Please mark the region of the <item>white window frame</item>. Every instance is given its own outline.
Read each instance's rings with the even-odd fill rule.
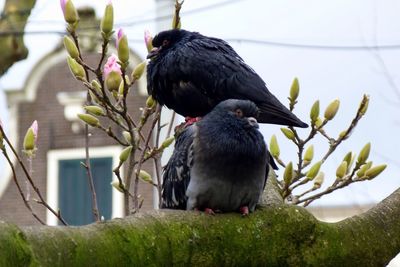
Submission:
[[[85,148],[74,148],[70,149],[65,149],[49,150],[47,153],[47,202],[54,210],[58,211],[58,202],[59,194],[58,190],[59,182],[59,161],[64,160],[78,159],[85,158]],[[119,162],[119,156],[122,150],[121,146],[108,146],[106,147],[91,147],[89,151],[90,158],[97,158],[108,157],[112,158],[112,166],[117,166]],[[112,187],[112,218],[123,217],[124,215],[124,207],[123,194]],[[47,211],[46,221],[48,225],[58,225],[58,220],[48,209]],[[114,174],[112,180],[116,179]],[[123,175],[123,170],[121,169],[122,176]]]

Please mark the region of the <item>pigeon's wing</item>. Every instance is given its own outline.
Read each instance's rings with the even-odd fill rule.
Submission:
[[[162,208],[177,209],[186,209],[186,200],[187,202],[186,192],[190,179],[191,150],[194,136],[194,125],[190,125],[180,133],[176,140],[174,151],[172,155],[164,169],[163,177],[162,196]]]
[[[260,114],[259,121],[265,123],[272,123],[304,127],[308,126],[302,122],[279,101],[275,96],[270,93],[261,77],[250,67],[241,58],[228,43],[220,39],[204,37],[205,38],[196,38],[186,43],[166,56],[165,60],[167,67],[160,71],[162,76],[169,78],[163,81],[169,84],[169,88],[172,88],[172,93],[164,98],[172,97],[169,102],[175,100],[180,106],[171,107],[179,112],[180,108],[190,110],[190,114],[200,110],[202,113],[205,108],[209,110],[218,103],[226,99],[245,99],[253,101],[260,109]],[[193,114],[197,116],[202,114]]]

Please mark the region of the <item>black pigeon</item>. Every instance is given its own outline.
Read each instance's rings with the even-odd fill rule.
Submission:
[[[302,127],[309,126],[299,119],[281,103],[275,96],[270,93],[261,77],[250,67],[246,64],[230,45],[223,40],[204,36],[196,32],[175,29],[161,32],[153,39],[153,49],[148,56],[151,60],[147,68],[148,93],[161,104],[176,111],[180,115],[192,117],[203,116],[209,112],[220,102],[227,99],[245,99],[253,101],[260,110],[259,122]]]
[[[264,188],[269,168],[270,156],[262,135],[258,130],[258,126],[256,118],[259,112],[255,104],[247,100],[237,100],[231,99],[220,103],[200,121],[187,127],[178,137],[176,141],[174,152],[164,170],[162,198],[162,208],[205,210],[207,212],[219,211],[224,212],[239,211],[243,214],[253,211],[258,202]]]

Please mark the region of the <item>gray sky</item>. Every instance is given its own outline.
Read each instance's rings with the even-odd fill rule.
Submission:
[[[322,111],[334,99],[340,99],[341,107],[334,121],[327,126],[326,130],[335,136],[346,127],[354,115],[363,94],[367,92],[371,97],[370,106],[367,114],[351,136],[331,158],[324,168],[326,178],[333,179],[336,167],[346,152],[351,151],[358,152],[366,142],[372,141],[372,151],[370,158],[375,164],[388,163],[388,168],[380,177],[372,181],[355,184],[320,200],[316,204],[332,205],[339,204],[357,205],[381,200],[400,185],[400,160],[397,155],[400,144],[399,134],[400,130],[400,98],[395,89],[400,90],[400,37],[398,27],[400,20],[398,13],[400,2],[395,0],[380,1],[364,0],[350,1],[340,0],[332,1],[302,0],[294,1],[238,0],[234,1],[214,0],[185,0],[182,12],[183,28],[228,40],[245,61],[256,70],[265,81],[270,90],[285,104],[290,85],[294,77],[299,77],[301,89],[299,104],[295,111],[300,118],[307,121],[310,107],[315,100],[320,99]],[[156,15],[153,1],[113,0],[117,24],[123,24],[132,48],[143,57],[147,54],[142,41],[144,29],[149,29],[152,33],[156,33],[155,24],[150,22]],[[60,39],[60,35],[31,34],[25,37],[30,49],[29,59],[14,66],[5,77],[0,79],[0,90],[21,87],[30,67],[53,48]],[[58,0],[39,0],[27,28],[27,32],[48,31],[63,31],[64,26]],[[293,145],[289,144],[280,132],[279,127],[269,125],[261,127],[267,141],[273,133],[277,134],[283,160],[293,160],[297,157]],[[76,6],[95,5],[100,16],[106,1],[94,1],[74,0]],[[4,95],[0,93],[0,114],[3,124],[7,124],[7,115]],[[323,154],[326,150],[323,139],[319,139],[314,142],[316,154]],[[350,48],[374,45],[383,46],[380,50]],[[254,43],[247,40],[267,41],[272,43]],[[399,45],[396,49],[384,49],[389,45]],[[387,76],[392,79],[397,88],[392,87]],[[0,156],[0,170],[4,165],[4,159]],[[170,9],[162,9],[163,14],[170,14]]]

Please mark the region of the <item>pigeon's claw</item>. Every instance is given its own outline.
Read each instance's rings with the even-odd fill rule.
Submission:
[[[205,208],[204,211],[206,214],[211,215],[215,215],[215,212],[210,208]]]
[[[241,207],[240,208],[240,213],[243,215],[241,216],[245,216],[249,215],[249,210],[248,206],[243,206]]]

